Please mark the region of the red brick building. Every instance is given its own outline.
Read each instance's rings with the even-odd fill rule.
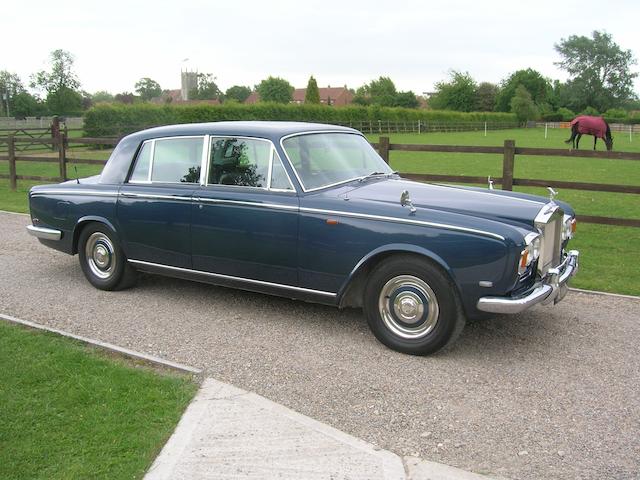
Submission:
[[[344,106],[352,103],[353,95],[346,86],[342,87],[331,87],[319,88],[320,102],[323,104],[337,106]],[[303,104],[304,102],[306,92],[306,88],[299,88],[294,90],[292,103]],[[256,104],[259,100],[259,96],[256,92],[252,92],[245,102],[248,104]]]

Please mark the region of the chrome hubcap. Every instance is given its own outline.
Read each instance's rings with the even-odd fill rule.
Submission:
[[[86,243],[85,252],[87,263],[92,273],[99,278],[104,279],[108,279],[115,271],[117,260],[114,247],[110,239],[103,232],[94,232],[89,238]]]
[[[421,279],[411,275],[400,275],[389,280],[382,288],[378,301],[379,312],[384,323],[392,332],[401,337],[409,339],[415,339],[423,337],[430,333],[437,324],[439,313],[439,307],[435,294],[428,284]]]

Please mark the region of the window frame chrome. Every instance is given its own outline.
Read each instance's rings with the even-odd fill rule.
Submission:
[[[167,184],[174,185],[178,184],[183,185],[202,185],[203,176],[202,167],[203,158],[201,158],[200,163],[201,168],[199,181],[195,182],[178,182],[156,181],[152,180],[152,175],[154,163],[155,151],[155,145],[157,141],[197,138],[201,138],[203,142],[203,149],[202,157],[206,156],[207,139],[209,135],[204,134],[200,135],[182,135],[162,137],[148,139],[143,141],[133,162],[133,168],[125,184],[138,185]],[[149,169],[147,173],[147,180],[131,180],[134,171],[141,152],[147,142],[151,144]]]
[[[286,135],[280,138],[280,146],[290,166],[296,177],[303,192],[306,193],[317,191],[351,182],[360,179],[365,178],[365,176],[359,176],[338,182],[310,189],[307,189],[302,181],[285,148],[283,142],[290,138],[298,136],[319,134],[334,133],[359,136],[365,139],[369,143],[365,136],[362,133],[353,131],[334,130],[328,129],[330,130],[321,130],[298,132]],[[386,164],[377,151],[371,147],[385,164]]]
[[[205,187],[228,188],[235,189],[239,188],[244,189],[255,189],[269,192],[292,193],[298,193],[286,168],[282,159],[278,153],[274,143],[269,138],[235,135],[208,135],[208,142],[207,155],[203,162],[206,162],[206,168],[200,170],[204,172],[201,185]],[[229,139],[252,140],[265,142],[270,145],[269,162],[267,176],[266,186],[262,187],[258,187],[246,185],[230,185],[208,182],[211,162],[211,143],[214,138],[225,139]],[[273,165],[276,154],[282,166],[288,182],[291,189],[283,189],[271,188],[271,183],[273,171]]]

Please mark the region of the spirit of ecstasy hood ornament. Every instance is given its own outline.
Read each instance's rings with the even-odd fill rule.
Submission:
[[[556,196],[557,196],[558,192],[556,191],[551,187],[547,187],[547,189],[549,192],[549,196],[550,202],[552,202],[553,203]]]

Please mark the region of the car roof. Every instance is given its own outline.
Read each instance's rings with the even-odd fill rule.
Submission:
[[[276,141],[285,136],[298,133],[325,131],[333,131],[349,133],[361,133],[354,129],[335,125],[315,123],[274,121],[229,121],[226,122],[192,123],[155,127],[134,133],[129,137],[136,137],[140,140],[163,137],[194,135],[222,135],[245,136],[266,138]]]

